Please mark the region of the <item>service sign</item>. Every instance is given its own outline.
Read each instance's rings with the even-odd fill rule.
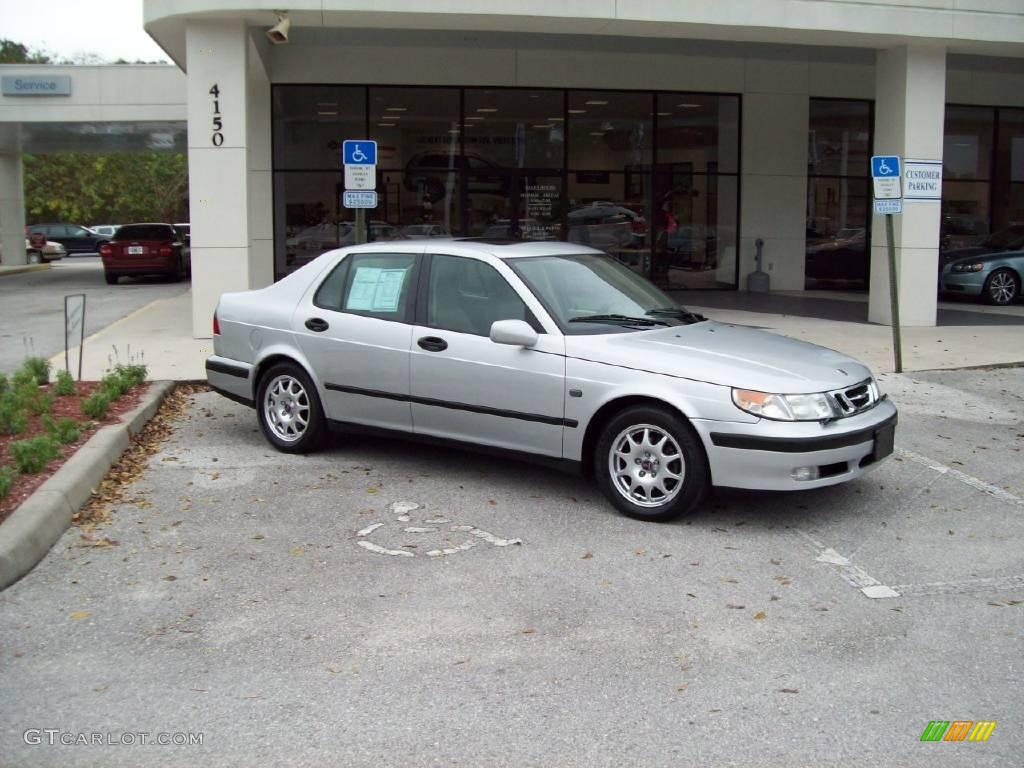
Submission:
[[[4,75],[0,80],[0,87],[3,96],[71,96],[71,77],[66,75],[46,76],[24,75]]]

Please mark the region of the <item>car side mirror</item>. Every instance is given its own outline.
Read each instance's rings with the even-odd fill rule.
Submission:
[[[509,319],[494,322],[491,327],[490,338],[494,343],[528,347],[535,346],[539,338],[537,333],[529,324],[522,320]]]

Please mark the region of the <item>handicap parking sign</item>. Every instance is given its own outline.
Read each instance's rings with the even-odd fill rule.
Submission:
[[[376,141],[366,140],[345,140],[343,143],[343,165],[376,165],[377,145]]]
[[[875,178],[900,177],[900,160],[899,156],[875,156],[871,157],[872,175]]]

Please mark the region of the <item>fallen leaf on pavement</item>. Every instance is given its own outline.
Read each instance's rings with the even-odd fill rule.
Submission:
[[[89,617],[92,614],[88,611],[82,610],[76,610],[68,616],[73,620],[82,620]]]
[[[790,694],[794,694],[798,693],[798,689],[788,688],[782,688],[784,689],[779,689],[779,692]]]
[[[760,611],[755,614],[754,619],[757,620],[762,620],[766,618],[766,614],[765,611]]]

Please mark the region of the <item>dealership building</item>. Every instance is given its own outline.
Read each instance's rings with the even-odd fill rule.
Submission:
[[[289,5],[231,0],[145,0],[145,28],[184,73],[192,235],[194,333],[208,336],[212,310],[221,292],[265,286],[326,250],[355,241],[354,212],[343,205],[342,140],[375,140],[377,207],[368,212],[370,238],[446,235],[568,240],[598,247],[670,290],[746,290],[759,247],[772,290],[840,289],[869,291],[869,319],[889,322],[886,226],[872,210],[871,154],[899,155],[914,175],[894,231],[904,325],[935,325],[939,248],[978,240],[1024,220],[1024,0],[524,0],[512,5],[472,0],[295,0]],[[0,189],[6,228],[17,209],[7,188]],[[275,25],[287,40],[271,44],[266,33]],[[0,187],[16,173],[0,168]],[[61,98],[31,95],[21,101]]]

